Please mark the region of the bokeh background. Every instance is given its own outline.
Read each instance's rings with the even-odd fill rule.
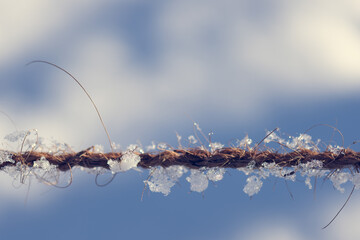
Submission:
[[[0,0],[0,110],[10,116],[16,126],[4,115],[0,118],[0,132],[2,137],[18,129],[37,129],[40,136],[69,144],[76,151],[99,143],[109,151],[107,139],[95,111],[84,93],[68,76],[56,69],[43,64],[24,66],[27,62],[38,59],[49,61],[60,65],[77,77],[88,91],[97,105],[113,140],[124,149],[130,144],[139,142],[144,146],[157,142],[165,142],[177,147],[176,132],[185,138],[193,133],[193,122],[199,123],[204,133],[213,132],[212,140],[226,144],[236,139],[241,139],[247,134],[256,142],[265,137],[265,131],[280,127],[283,134],[298,135],[316,123],[330,124],[340,129],[345,138],[345,148],[360,137],[359,119],[360,87],[360,2],[355,0],[301,1],[230,0],[218,1],[207,0],[155,1],[136,0],[72,1],[21,0],[17,1]],[[319,181],[316,192],[308,190],[301,178],[293,184],[274,179],[267,180],[259,194],[250,199],[242,190],[246,182],[244,174],[237,171],[229,171],[223,180],[212,185],[202,194],[190,192],[188,183],[183,179],[173,189],[169,196],[146,191],[142,202],[140,198],[149,171],[133,171],[118,175],[110,185],[102,188],[95,185],[93,176],[76,170],[73,183],[69,188],[59,189],[32,182],[30,188],[23,186],[4,174],[0,174],[0,232],[3,239],[151,239],[359,239],[360,195],[356,192],[342,213],[328,229],[320,230],[338,211],[352,187],[347,184],[345,194],[335,191],[329,183]],[[310,132],[315,140],[320,138],[325,142],[332,140],[341,145],[341,139],[329,128],[319,127]],[[352,149],[359,150],[356,144]]]

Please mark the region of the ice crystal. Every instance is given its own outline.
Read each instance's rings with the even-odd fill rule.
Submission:
[[[186,178],[186,179],[190,184],[190,190],[196,192],[203,192],[208,186],[208,180],[207,176],[202,172],[204,171],[196,170],[192,169],[189,177]]]
[[[209,180],[215,182],[215,181],[219,181],[223,179],[223,176],[226,171],[224,168],[210,168],[206,173],[206,175],[208,179]]]
[[[242,140],[238,140],[236,141],[237,147],[241,148],[245,148],[251,145],[252,143],[252,139],[249,138],[247,134]]]
[[[346,183],[347,182],[352,179],[352,177],[350,173],[344,172],[335,172],[331,175],[330,180],[332,181],[333,185],[336,189],[342,193],[344,193],[345,190],[341,185]]]
[[[247,183],[243,189],[244,192],[250,196],[250,197],[259,192],[263,184],[263,183],[259,177],[254,175],[249,177],[248,177],[246,181]]]
[[[246,167],[237,168],[239,169],[237,170],[244,172],[246,176],[247,175],[248,175],[253,172],[256,165],[256,162],[253,160],[251,160]]]
[[[167,168],[160,167],[154,168],[153,168],[151,172],[151,175],[149,180],[145,180],[144,183],[148,186],[149,186],[150,191],[154,192],[158,192],[163,193],[166,197],[171,191],[171,189],[182,175],[187,172],[186,168],[182,166],[171,166]]]
[[[11,158],[11,154],[9,152],[5,151],[0,151],[0,165],[1,165],[6,162],[15,163],[15,161]]]
[[[39,160],[34,161],[33,166],[33,168],[39,168],[45,171],[50,171],[56,169],[56,166],[51,164],[43,155]]]
[[[99,144],[93,146],[93,151],[96,153],[104,153],[104,147],[101,145],[97,145]]]
[[[153,142],[152,140],[151,145],[147,146],[146,149],[147,151],[151,151],[156,150],[156,145],[154,141]]]
[[[216,142],[212,143],[210,143],[209,146],[212,153],[223,148],[224,146],[223,144]]]
[[[191,134],[188,138],[190,144],[196,144],[198,142],[196,138],[192,135]]]

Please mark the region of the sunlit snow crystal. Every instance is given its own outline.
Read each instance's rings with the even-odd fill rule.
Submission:
[[[15,163],[15,161],[11,158],[11,154],[6,151],[0,151],[0,165],[4,163],[4,162],[8,162]]]
[[[39,160],[34,161],[33,166],[33,168],[40,168],[45,171],[50,171],[57,168],[55,167],[57,166],[50,164],[50,163],[43,155]]]
[[[190,144],[196,144],[198,142],[196,138],[192,135],[191,134],[188,138]]]
[[[150,191],[154,192],[158,192],[163,193],[166,197],[171,191],[171,189],[183,174],[187,172],[186,168],[182,166],[171,166],[167,168],[159,167],[152,170],[150,180],[145,180],[144,183],[149,186]]]
[[[281,167],[277,164],[273,162],[271,163],[264,162],[260,168],[260,174],[262,178],[265,178],[269,176],[270,175],[280,178],[284,178],[287,180],[295,181],[296,175],[293,170],[292,168],[285,168]]]
[[[237,145],[237,147],[242,148],[249,146],[252,144],[252,139],[249,138],[247,134],[242,140],[238,140],[236,141]]]
[[[336,172],[331,175],[330,179],[332,182],[334,187],[342,193],[344,193],[345,189],[340,186],[353,178],[352,177],[350,173],[344,172]]]
[[[239,169],[237,170],[244,172],[246,176],[247,175],[248,175],[252,173],[253,172],[256,165],[256,162],[253,160],[251,160],[246,167],[237,168]]]
[[[146,149],[147,151],[151,151],[156,149],[156,145],[154,141],[153,142],[152,140],[151,145],[147,146]]]
[[[96,153],[104,153],[104,147],[101,145],[97,145],[99,144],[95,145],[94,144],[93,151]]]
[[[190,176],[185,179],[190,183],[190,187],[191,191],[198,192],[203,192],[208,186],[208,179],[206,175],[201,171],[192,169],[191,172]]]
[[[312,186],[310,177],[307,177],[305,180],[305,184],[307,185],[309,189],[312,189]]]
[[[246,183],[247,181],[247,183],[244,188],[243,191],[250,196],[250,197],[259,192],[263,184],[263,183],[258,176],[253,175],[253,176],[247,178]]]
[[[206,173],[206,177],[207,175],[208,180],[215,182],[215,181],[219,181],[223,179],[223,176],[226,171],[224,168],[213,168],[209,169]]]
[[[223,148],[224,146],[224,145],[218,142],[213,142],[215,143],[210,143],[209,146],[211,150],[211,152],[216,152],[214,151],[219,150]]]

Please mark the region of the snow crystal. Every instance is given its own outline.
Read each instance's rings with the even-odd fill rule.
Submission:
[[[143,149],[138,145],[136,144],[132,144],[128,146],[127,149],[128,152],[131,152],[144,153]]]
[[[190,183],[190,187],[191,191],[198,192],[203,192],[208,186],[208,179],[206,175],[201,171],[192,169],[191,172],[190,176],[185,179]]]
[[[218,142],[213,142],[215,143],[210,143],[209,146],[211,150],[211,152],[214,152],[223,148],[224,146],[224,145]]]
[[[0,165],[6,162],[15,163],[15,161],[11,158],[11,154],[6,151],[0,151]]]
[[[99,144],[95,145],[94,144],[93,149],[94,153],[104,153],[104,147],[101,145],[97,145]]]
[[[26,135],[27,135],[28,131],[17,131],[13,132],[5,136],[4,139],[9,141],[12,142],[17,142],[19,140],[23,140]]]
[[[292,138],[292,142],[287,142],[286,146],[292,149],[300,149],[298,148],[312,149],[314,146],[314,142],[313,144],[312,138],[310,135],[306,134],[300,134],[299,137],[290,137]]]
[[[122,156],[121,158],[120,167],[123,170],[121,171],[126,171],[132,169],[132,168],[136,168],[138,163],[139,163],[141,159],[140,156],[132,152],[125,152]]]
[[[33,168],[39,168],[45,171],[50,171],[57,168],[56,167],[56,166],[51,164],[43,155],[39,160],[34,161],[33,166]]]
[[[259,192],[263,184],[263,183],[259,177],[254,175],[252,176],[247,178],[246,183],[247,181],[247,183],[243,189],[244,192],[250,196],[250,197]]]
[[[223,179],[223,176],[226,171],[224,168],[210,168],[206,173],[206,175],[208,179],[209,180],[215,182],[215,181],[219,181]]]
[[[182,175],[187,172],[186,168],[182,166],[171,166],[167,168],[159,167],[152,170],[150,180],[145,180],[144,183],[149,186],[150,191],[154,192],[158,192],[163,193],[166,197],[171,191],[171,189]]]
[[[305,184],[307,185],[309,189],[312,189],[312,186],[310,177],[307,177],[305,180]]]
[[[336,145],[337,146],[328,145],[327,147],[328,151],[329,151],[337,155],[341,153],[344,149],[343,147]]]
[[[165,150],[169,148],[167,147],[169,147],[167,143],[159,143],[157,146],[158,149],[161,150]]]
[[[271,163],[264,162],[260,168],[260,173],[263,178],[265,178],[269,176],[270,175],[280,178],[284,178],[288,180],[295,181],[296,175],[293,170],[292,168],[285,168],[281,167],[277,164],[273,162]]]
[[[196,144],[198,142],[196,138],[192,135],[191,134],[188,138],[190,144]]]
[[[344,172],[336,172],[331,175],[330,179],[332,182],[334,187],[342,193],[344,193],[345,189],[340,186],[348,181],[353,179],[350,173]]]
[[[136,168],[141,159],[139,155],[135,152],[142,153],[143,153],[143,150],[137,145],[132,143],[122,155],[120,161],[115,160],[111,159],[108,160],[107,163],[109,166],[112,173],[122,172],[127,171],[131,169]]]
[[[236,141],[237,147],[242,148],[244,148],[250,146],[252,143],[252,139],[249,138],[247,134],[242,140],[238,140]]]
[[[267,131],[266,134],[267,135],[269,135],[264,139],[264,143],[277,142],[281,144],[284,144],[285,140],[282,138],[281,138],[274,132],[271,133],[271,131]]]
[[[120,172],[122,171],[121,167],[120,162],[112,159],[109,159],[107,162],[107,163],[109,166],[112,173],[113,174],[118,173],[116,172]]]
[[[148,151],[156,150],[156,145],[154,141],[153,142],[152,140],[151,145],[147,146],[146,149]]]
[[[245,175],[248,175],[253,172],[256,165],[256,162],[253,160],[251,160],[246,167],[237,168],[239,169],[237,170],[244,172]]]

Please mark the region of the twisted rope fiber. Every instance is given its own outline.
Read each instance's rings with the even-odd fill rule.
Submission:
[[[255,168],[259,168],[264,162],[277,164],[281,167],[291,167],[314,160],[319,160],[323,162],[323,169],[333,170],[337,169],[352,168],[356,170],[360,170],[360,152],[356,152],[350,149],[344,149],[337,154],[329,151],[319,152],[306,149],[302,149],[287,153],[270,152],[272,150],[258,151],[250,149],[246,150],[238,148],[224,148],[213,152],[201,149],[186,149],[167,150],[156,153],[134,153],[140,156],[140,161],[137,166],[146,169],[158,166],[167,167],[177,165],[184,166],[190,169],[198,169],[204,167],[211,168],[215,167],[228,168],[239,168],[248,166],[251,161],[255,162]],[[17,163],[21,163],[31,167],[35,161],[39,159],[44,156],[50,163],[56,166],[61,171],[68,171],[71,167],[79,166],[87,168],[100,167],[111,169],[107,163],[109,159],[115,160],[120,162],[123,153],[96,153],[88,150],[75,153],[53,154],[42,152],[34,152],[10,153],[14,163],[6,162],[0,165],[0,170],[6,166],[13,166]]]

